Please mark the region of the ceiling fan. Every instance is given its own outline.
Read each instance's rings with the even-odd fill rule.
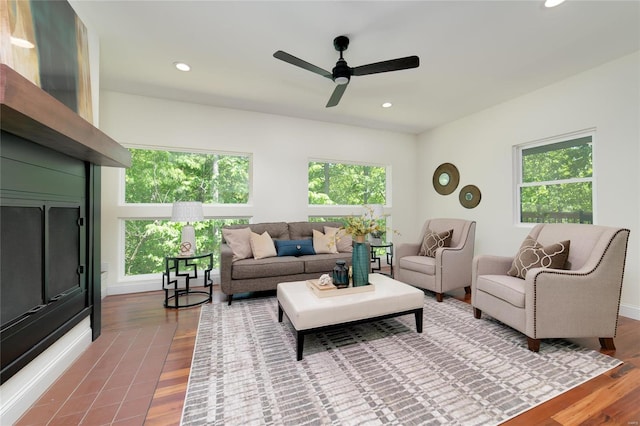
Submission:
[[[340,52],[340,56],[335,66],[331,72],[309,63],[285,52],[280,50],[274,53],[274,57],[281,60],[304,69],[315,73],[332,80],[337,84],[326,106],[331,107],[338,105],[350,81],[351,76],[357,76],[415,68],[419,66],[419,60],[418,56],[412,56],[390,60],[373,63],[356,67],[349,67],[346,61],[343,57],[343,52],[348,49],[349,42],[349,38],[345,36],[339,36],[334,39],[333,43],[336,50]]]

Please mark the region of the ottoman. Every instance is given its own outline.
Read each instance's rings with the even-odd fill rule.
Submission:
[[[424,297],[423,291],[383,275],[377,274],[370,274],[369,281],[374,287],[374,291],[320,298],[313,293],[307,286],[305,281],[279,283],[277,287],[278,313],[278,321],[282,322],[283,314],[286,314],[297,333],[297,360],[301,360],[304,346],[304,335],[321,332],[333,328],[337,328],[359,323],[373,321],[408,314],[415,314],[416,328],[417,333],[422,333]]]

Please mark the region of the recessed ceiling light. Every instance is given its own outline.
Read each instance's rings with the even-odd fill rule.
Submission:
[[[183,71],[190,71],[191,67],[187,64],[182,62],[174,62],[174,65],[178,70]]]
[[[16,46],[24,48],[32,49],[36,46],[35,45],[29,41],[25,39],[12,36],[10,38],[11,44],[15,45]]]
[[[392,105],[392,103],[390,102],[384,102],[382,105],[383,108],[390,108]]]
[[[545,4],[544,2],[545,7],[550,8],[555,7],[563,3],[566,0],[545,0]]]

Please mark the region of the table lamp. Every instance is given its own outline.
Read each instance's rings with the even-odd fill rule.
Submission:
[[[193,256],[196,252],[196,245],[195,232],[194,227],[189,223],[203,220],[203,211],[201,202],[174,202],[172,209],[172,216],[171,220],[174,222],[186,222],[182,229],[182,234],[180,248],[180,256]]]

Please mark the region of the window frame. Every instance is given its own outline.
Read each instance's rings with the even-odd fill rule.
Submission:
[[[315,158],[308,158],[306,166],[307,194],[308,217],[345,217],[353,215],[361,215],[363,204],[378,204],[373,202],[357,204],[310,204],[308,195],[309,179],[309,164],[313,162],[324,163],[330,163],[346,165],[377,167],[384,168],[385,172],[385,201],[383,205],[385,212],[392,207],[392,165],[369,162],[361,162],[340,160],[314,157]]]
[[[162,274],[154,273],[131,275],[126,275],[126,261],[125,257],[126,237],[126,220],[170,220],[172,212],[172,203],[126,203],[126,169],[119,169],[118,178],[118,202],[117,206],[118,232],[117,252],[118,270],[118,282],[125,282],[155,280]],[[246,152],[234,152],[219,150],[211,150],[184,148],[127,144],[126,148],[154,151],[163,151],[215,155],[243,156],[248,158],[248,198],[246,203],[213,203],[203,204],[203,208],[205,220],[245,219],[250,222],[253,215],[253,179],[254,169],[253,154]]]
[[[514,182],[513,186],[514,190],[513,195],[513,218],[515,226],[526,227],[533,227],[540,223],[549,223],[547,222],[522,222],[521,199],[521,189],[527,187],[532,187],[546,185],[566,184],[587,182],[591,183],[592,221],[593,225],[597,223],[596,182],[596,128],[591,128],[578,131],[533,141],[513,146],[513,176]],[[591,138],[591,146],[592,172],[590,177],[545,181],[527,182],[523,182],[523,151],[533,148],[564,143],[574,140],[587,137]]]

